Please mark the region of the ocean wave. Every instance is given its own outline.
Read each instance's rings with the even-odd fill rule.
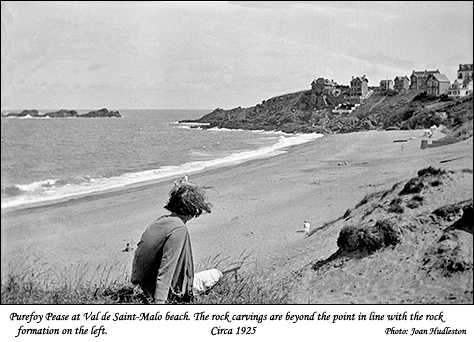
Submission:
[[[177,128],[185,129],[202,130],[202,127],[200,126],[206,126],[210,125],[209,123],[191,122],[182,122],[176,121],[174,122],[169,122],[166,124],[171,125],[179,127]]]
[[[51,119],[51,117],[47,116],[35,116],[28,115],[24,116],[13,116],[7,117],[5,118],[12,119],[18,119],[20,120],[25,119],[40,120],[47,119]],[[41,113],[39,113],[39,115],[44,115]]]
[[[201,127],[195,127],[184,125],[182,126],[178,126],[176,127],[180,129],[195,130],[203,130],[203,128]]]
[[[24,193],[25,192],[18,187],[16,186],[8,186],[4,188],[2,186],[1,191],[1,198],[4,198],[18,196]]]
[[[310,135],[308,134],[287,133],[285,132],[273,130],[253,130],[235,129],[223,128],[213,127],[208,129],[207,130],[207,131],[214,132],[249,132],[265,134],[274,135],[276,134],[284,136],[293,136]]]
[[[234,152],[224,156],[216,154],[213,159],[192,161],[174,166],[163,166],[155,169],[137,172],[129,172],[118,175],[109,174],[105,176],[94,177],[88,176],[59,179],[50,179],[23,185],[16,185],[2,188],[2,195],[1,208],[9,208],[38,203],[46,201],[66,199],[72,197],[85,195],[102,191],[117,189],[140,183],[169,178],[201,171],[205,169],[237,164],[253,159],[264,158],[284,153],[288,147],[306,143],[323,136],[322,134],[314,133],[310,134],[303,134],[281,135],[276,143],[253,150]]]

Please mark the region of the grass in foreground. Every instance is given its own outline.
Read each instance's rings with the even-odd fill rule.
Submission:
[[[88,276],[92,270],[85,265],[79,265],[74,269],[58,271],[43,264],[41,270],[37,261],[29,266],[23,265],[12,268],[2,280],[1,289],[1,304],[65,304],[69,305],[84,304],[142,304],[139,298],[133,297],[133,288],[129,280],[129,276],[124,269],[116,272],[119,276],[111,276],[112,267],[98,267],[92,272],[95,276]],[[235,261],[219,256],[205,260],[197,267],[197,271],[209,268],[218,268],[224,271],[229,270],[217,285],[207,293],[196,298],[192,304],[288,304],[289,287],[283,282],[270,281],[259,276],[257,269],[251,269],[250,264],[247,260],[249,256],[241,255],[239,259]]]
[[[93,268],[87,263],[81,263],[69,268],[60,268],[43,263],[38,259],[32,261],[28,258],[19,261],[17,265],[9,267],[2,278],[1,285],[1,304],[114,304],[113,300],[104,295],[104,289],[109,288],[118,288],[127,282],[127,277],[123,265],[103,265]]]

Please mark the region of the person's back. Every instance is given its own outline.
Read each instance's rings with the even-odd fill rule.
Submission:
[[[138,244],[133,263],[131,280],[133,284],[140,285],[146,296],[154,298],[157,301],[165,301],[174,298],[180,298],[186,301],[192,294],[192,287],[194,271],[192,252],[189,234],[186,226],[180,218],[175,216],[162,216],[151,224],[143,234]]]
[[[170,198],[164,208],[172,213],[169,215],[160,217],[145,230],[137,247],[133,261],[131,282],[140,288],[149,301],[157,303],[176,302],[190,302],[193,296],[194,269],[191,244],[186,223],[193,218],[198,217],[204,212],[210,213],[212,204],[208,202],[205,192],[197,186],[186,182],[178,182],[170,192]]]

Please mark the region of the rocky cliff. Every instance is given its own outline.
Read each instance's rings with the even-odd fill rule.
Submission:
[[[180,122],[193,122],[209,124],[205,128],[215,127],[222,128],[254,130],[275,130],[290,133],[343,133],[357,131],[377,129],[412,129],[427,128],[433,125],[442,125],[453,130],[467,122],[471,123],[470,135],[472,135],[472,96],[461,100],[453,100],[446,97],[429,97],[417,90],[376,92],[357,107],[353,106],[353,101],[344,93],[339,96],[325,96],[317,94],[310,90],[274,97],[263,101],[255,106],[247,108],[238,107],[228,110],[218,108],[197,120],[184,120]],[[339,106],[345,108],[353,108],[352,113],[332,111]]]

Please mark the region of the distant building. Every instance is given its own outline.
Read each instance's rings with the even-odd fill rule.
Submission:
[[[424,70],[426,71],[416,71],[414,69],[410,77],[410,89],[425,90],[427,90],[427,85],[426,83],[430,75],[435,74],[439,74],[439,70],[430,71]]]
[[[426,82],[426,87],[427,95],[436,96],[437,96],[448,93],[448,89],[451,87],[450,82],[450,81],[444,74],[436,73],[432,73],[428,78]]]
[[[410,81],[408,77],[406,76],[396,76],[394,80],[394,89],[398,91],[405,90],[409,89],[410,85]]]
[[[394,88],[394,82],[391,80],[382,80],[381,79],[380,84],[379,88],[381,92],[382,91],[393,90]]]
[[[332,80],[326,79],[321,77],[312,81],[311,85],[311,89],[315,91],[318,94],[328,95],[333,93],[337,84]]]
[[[463,78],[465,79],[456,79],[448,90],[447,94],[449,98],[457,99],[461,98],[466,97],[473,93],[473,82],[472,77],[468,82],[464,81],[467,79]]]
[[[457,73],[457,77],[458,79],[462,79],[464,83],[468,84],[471,79],[472,81],[473,69],[473,65],[472,63],[470,64],[459,64],[459,68]]]
[[[355,77],[353,76],[350,82],[350,96],[351,98],[355,98],[364,99],[367,95],[369,91],[368,88],[368,82],[369,82],[365,75],[361,77]]]

